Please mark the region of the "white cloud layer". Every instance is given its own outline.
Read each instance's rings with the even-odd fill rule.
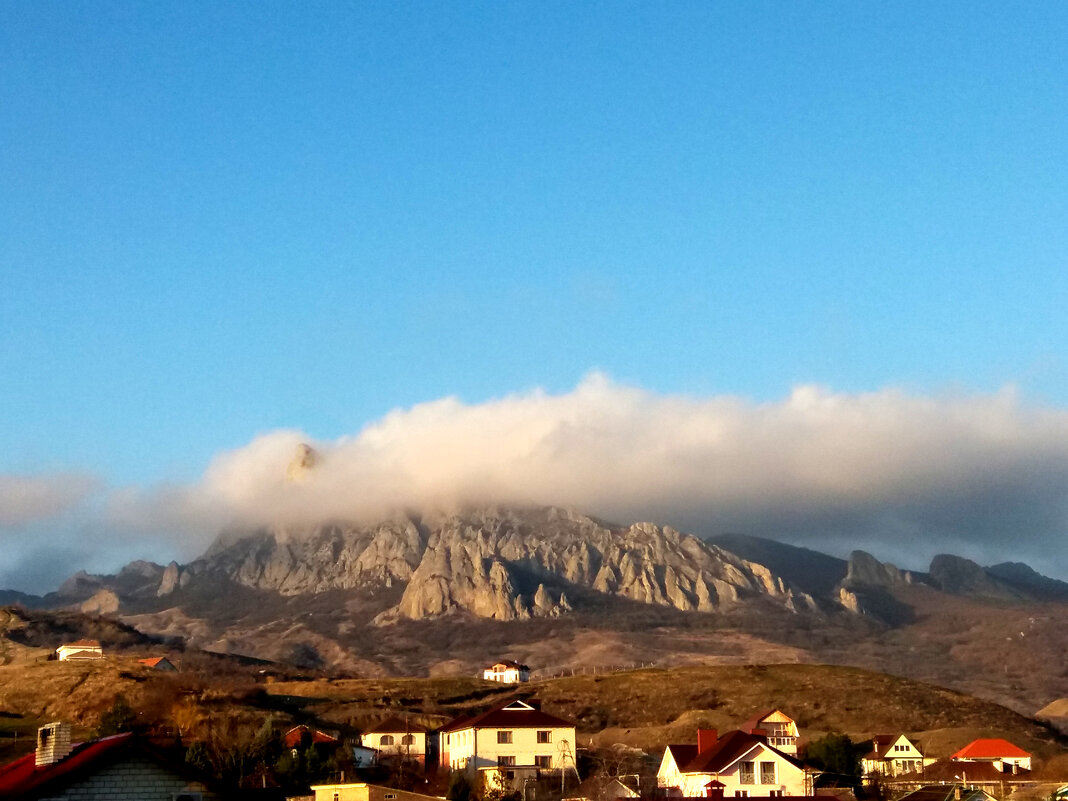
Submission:
[[[99,481],[85,474],[65,474],[28,476],[9,474],[0,474],[0,528],[21,526],[58,517],[86,501],[99,486]]]
[[[779,402],[759,404],[728,396],[700,398],[659,395],[620,385],[594,373],[568,394],[550,395],[538,390],[473,405],[447,398],[392,412],[352,437],[316,442],[298,431],[276,431],[259,436],[244,447],[218,455],[195,486],[127,490],[109,493],[105,515],[112,530],[182,534],[190,556],[225,526],[278,525],[295,528],[339,518],[375,519],[399,508],[421,510],[467,503],[527,503],[567,505],[619,522],[654,520],[700,534],[743,532],[844,553],[856,546],[921,569],[934,552],[954,552],[986,563],[1017,559],[1068,577],[1065,541],[1068,524],[1068,411],[1027,406],[1010,390],[983,396],[920,397],[892,389],[854,396],[803,385]],[[286,470],[302,442],[309,442],[319,454],[316,464],[295,482]]]

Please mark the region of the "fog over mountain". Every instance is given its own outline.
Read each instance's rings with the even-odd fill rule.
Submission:
[[[471,405],[449,397],[393,411],[350,436],[324,442],[298,430],[267,431],[240,448],[218,454],[197,482],[185,485],[114,488],[88,476],[0,476],[0,587],[35,590],[80,568],[112,568],[132,558],[187,559],[199,554],[222,528],[270,525],[297,528],[329,520],[379,520],[397,509],[448,509],[464,504],[554,504],[621,522],[654,521],[703,536],[739,531],[842,554],[859,547],[906,567],[923,566],[938,552],[958,553],[982,563],[1023,561],[1052,576],[1068,577],[1065,537],[1068,521],[1068,411],[1025,404],[1011,388],[992,395],[916,396],[897,389],[851,395],[803,385],[778,402],[758,403],[731,396],[692,397],[654,394],[592,373],[572,391],[556,396],[537,390]]]

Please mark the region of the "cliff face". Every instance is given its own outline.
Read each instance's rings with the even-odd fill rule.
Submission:
[[[496,620],[557,616],[573,609],[573,595],[592,592],[681,610],[713,611],[757,597],[772,599],[787,609],[816,608],[812,598],[795,590],[768,569],[669,528],[641,522],[626,528],[610,526],[583,515],[554,508],[528,510],[484,509],[430,518],[402,518],[371,526],[332,525],[304,531],[263,531],[247,536],[227,534],[200,559],[183,568],[169,565],[155,593],[162,596],[194,579],[219,574],[240,585],[290,596],[363,588],[404,586],[400,602],[376,616],[379,623],[461,613]]]

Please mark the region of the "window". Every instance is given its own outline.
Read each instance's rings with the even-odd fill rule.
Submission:
[[[755,763],[752,761],[745,761],[740,763],[739,774],[739,784],[755,784]]]
[[[744,798],[748,797],[748,791],[739,790],[735,790],[735,797]]]
[[[760,784],[776,784],[776,766],[774,761],[762,761],[760,764]]]
[[[783,790],[772,790],[768,792],[770,797],[781,797],[785,794]]]
[[[535,758],[535,764],[538,769],[551,769],[552,765],[552,759],[551,755],[537,755]]]
[[[513,732],[510,730],[497,730],[497,744],[510,744],[513,742],[512,738]]]
[[[516,755],[499,755],[498,758],[498,766],[515,766],[516,762]]]
[[[392,799],[396,799],[396,794],[394,793],[384,793],[384,798],[388,800]]]
[[[392,735],[382,735],[380,738],[380,746],[389,746],[394,744],[394,739]]]
[[[406,745],[413,745],[415,742],[415,737],[411,734],[404,734],[401,739],[401,744]]]
[[[552,742],[552,734],[551,730],[537,730],[537,744],[547,744]]]

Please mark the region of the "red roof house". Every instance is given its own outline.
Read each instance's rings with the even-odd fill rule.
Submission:
[[[998,770],[1002,772],[1015,773],[1020,770],[1031,770],[1031,754],[1008,741],[1000,738],[986,738],[973,741],[952,755],[950,759],[956,762],[974,762],[991,764]]]

